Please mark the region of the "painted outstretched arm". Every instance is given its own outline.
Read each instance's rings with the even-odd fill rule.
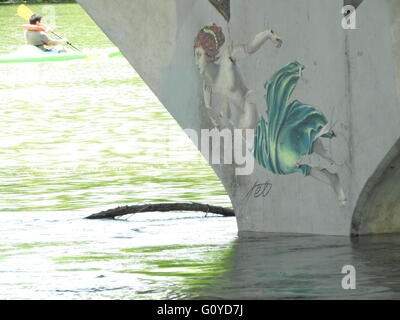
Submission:
[[[212,108],[212,97],[211,99],[212,93],[212,88],[205,83],[207,82],[203,82],[203,92],[204,102],[207,109],[210,109],[210,111],[208,112],[212,112],[214,110],[211,110]],[[210,115],[210,119],[213,125],[216,126],[217,126],[217,122],[216,121],[212,115]]]
[[[207,85],[205,81],[203,83],[203,94],[205,106],[209,109],[211,109],[212,102],[211,99],[212,91],[211,87]]]
[[[234,60],[240,59],[246,57],[251,54],[252,54],[261,48],[262,46],[268,39],[272,41],[278,49],[282,44],[282,39],[272,30],[268,29],[256,35],[254,39],[248,43],[243,45],[239,45],[233,46],[230,55],[230,57]]]
[[[205,82],[203,82],[203,91],[204,103],[206,108],[209,109],[208,113],[211,121],[214,126],[217,127],[219,122],[220,118],[223,115],[222,112],[219,115],[217,112],[212,106],[212,88]]]

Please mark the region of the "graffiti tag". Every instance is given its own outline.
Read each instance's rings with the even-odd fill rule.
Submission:
[[[252,198],[266,197],[269,193],[271,191],[272,185],[269,181],[267,181],[263,183],[258,183],[258,181],[256,181],[254,185],[252,187],[248,192],[245,197],[246,201],[247,200],[252,196],[254,197]]]

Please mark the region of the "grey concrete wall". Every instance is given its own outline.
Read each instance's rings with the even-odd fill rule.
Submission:
[[[391,232],[400,232],[400,222],[397,179],[386,173],[387,167],[396,165],[399,148],[394,147],[400,136],[399,78],[400,64],[400,5],[394,0],[357,2],[357,30],[344,30],[341,25],[343,0],[329,0],[231,0],[231,18],[229,24],[207,0],[77,0],[119,48],[182,127],[197,130],[213,127],[204,104],[201,79],[194,63],[193,42],[201,27],[215,23],[222,27],[227,39],[235,44],[247,43],[258,33],[268,28],[274,29],[283,39],[283,45],[280,49],[267,42],[257,53],[237,63],[247,87],[253,90],[251,97],[260,114],[265,114],[264,83],[278,70],[288,63],[295,60],[306,66],[292,98],[314,106],[324,114],[338,137],[323,143],[338,164],[334,165],[314,154],[309,157],[309,163],[338,173],[348,202],[342,207],[331,187],[311,177],[305,177],[300,174],[276,175],[256,164],[254,172],[248,176],[235,175],[235,165],[212,165],[230,196],[236,212],[239,231],[266,232],[305,233],[339,235]],[[246,196],[255,184],[265,182],[272,184],[270,192],[264,197]],[[388,211],[368,208],[379,208],[390,200],[390,218],[383,218]],[[387,183],[385,188],[396,192],[380,192],[379,184]],[[369,205],[371,193],[375,195],[374,205]]]

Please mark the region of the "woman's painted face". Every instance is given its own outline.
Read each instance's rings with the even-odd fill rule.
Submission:
[[[200,74],[204,74],[205,68],[207,61],[206,62],[205,52],[203,48],[199,47],[196,47],[194,53],[195,57],[195,61],[196,65],[197,66],[200,73]]]

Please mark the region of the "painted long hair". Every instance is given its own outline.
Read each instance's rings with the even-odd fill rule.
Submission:
[[[195,39],[194,48],[200,47],[204,49],[207,61],[212,62],[216,61],[218,58],[219,50],[225,42],[225,37],[222,31],[222,28],[214,24],[212,25],[203,27],[198,33]]]

